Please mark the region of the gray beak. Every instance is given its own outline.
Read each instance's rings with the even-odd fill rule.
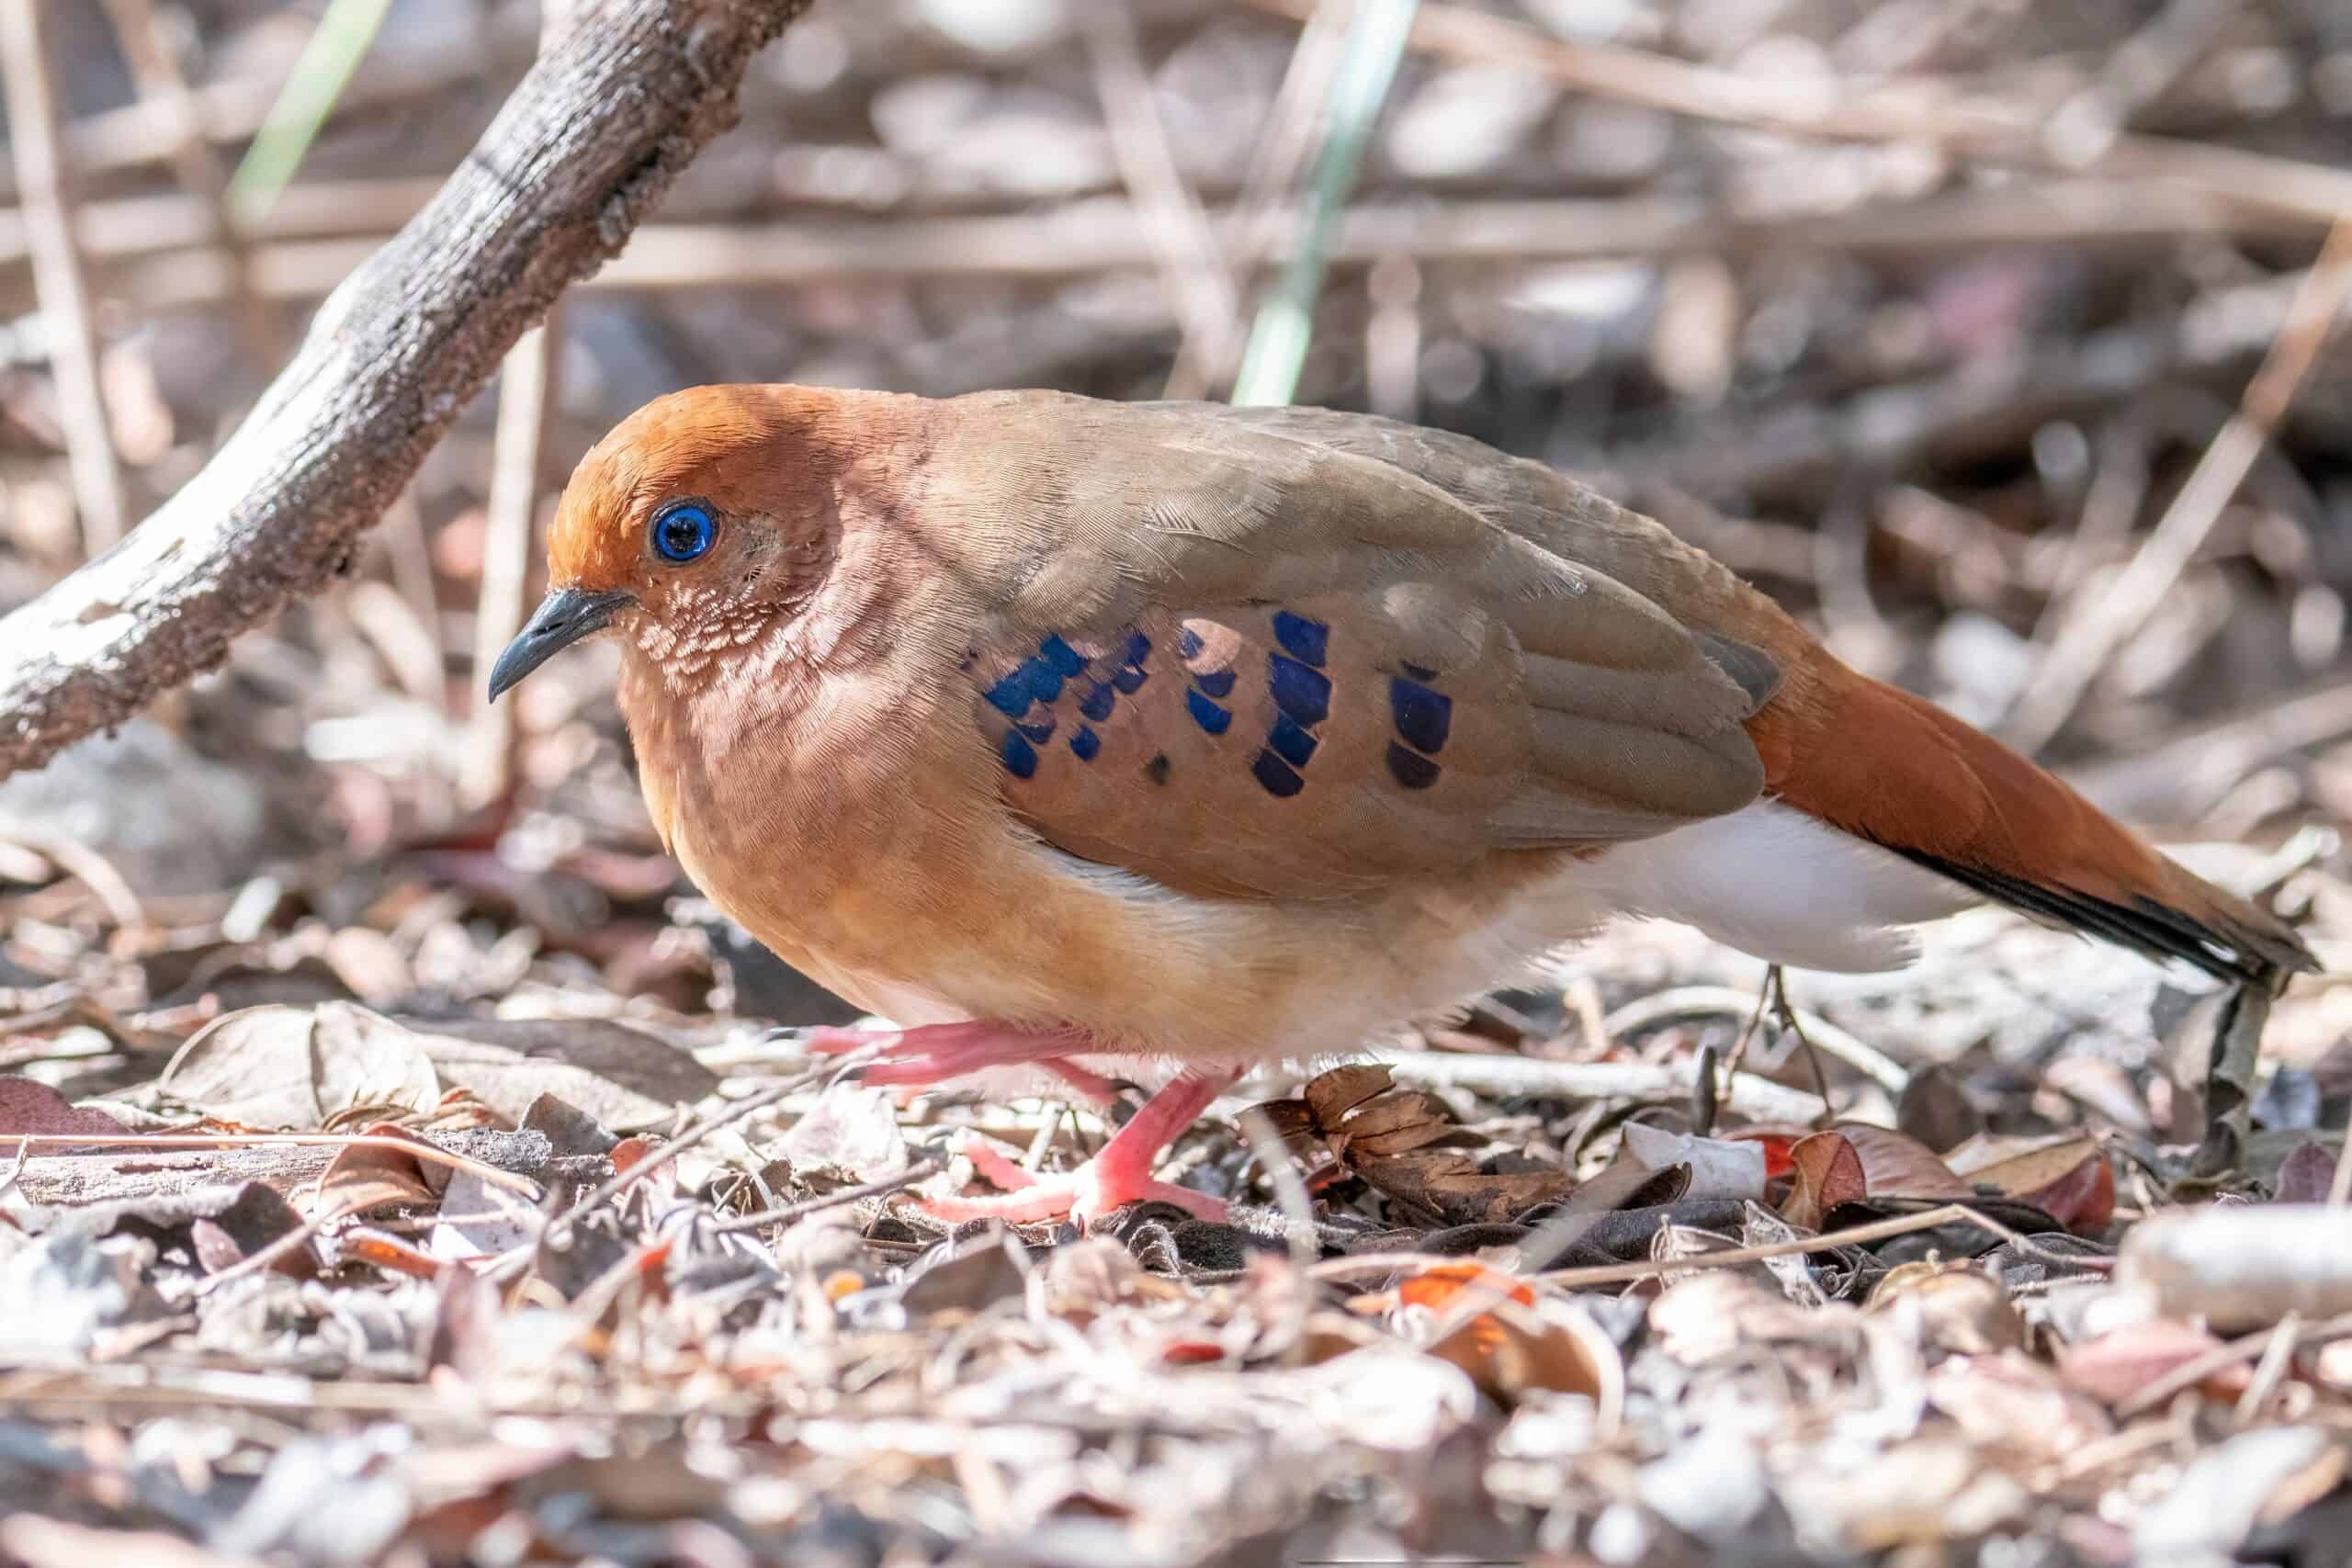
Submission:
[[[559,651],[606,626],[616,614],[634,601],[626,591],[589,592],[575,589],[558,589],[548,593],[516,637],[505,648],[489,673],[488,694],[492,702]]]

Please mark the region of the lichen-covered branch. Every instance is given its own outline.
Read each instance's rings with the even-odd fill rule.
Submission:
[[[614,255],[682,167],[735,118],[737,92],[747,61],[805,7],[808,0],[593,0],[577,7],[479,142],[427,207],[325,301],[295,357],[209,465],[122,543],[0,622],[0,776],[40,763],[75,739],[130,718],[156,694],[221,661],[232,638],[327,580],[398,493],[458,413],[560,290]]]

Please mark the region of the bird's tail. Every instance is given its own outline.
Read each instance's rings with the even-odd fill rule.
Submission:
[[[2214,976],[2275,989],[2292,973],[2318,967],[2296,930],[2268,911],[2210,883],[2158,852],[2048,772],[1929,703],[1823,658],[1809,672],[1813,677],[1750,721],[1768,770],[1768,790],[1786,804],[2028,914],[2156,956],[2179,958]]]

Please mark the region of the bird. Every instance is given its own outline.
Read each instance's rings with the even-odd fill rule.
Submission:
[[[2271,992],[2314,960],[2291,924],[2169,860],[2041,767],[1924,699],[1850,669],[1768,596],[1692,545],[1570,476],[1457,434],[1321,408],[1106,401],[1040,389],[939,399],[786,385],[715,385],[666,394],[629,415],[580,460],[548,529],[548,592],[488,675],[492,700],[560,650],[596,633],[618,638],[617,692],[650,821],[687,876],[760,943],[892,1028],[817,1032],[820,1050],[860,1049],[866,1082],[915,1086],[1024,1066],[1099,1098],[1112,1070],[1155,1068],[1165,1080],[1089,1162],[1058,1176],[1028,1172],[978,1139],[966,1150],[990,1192],[932,1199],[941,1217],[1098,1223],[1146,1198],[1216,1218],[1220,1201],[1155,1175],[1167,1146],[1250,1065],[1347,1056],[1528,976],[1616,916],[1673,919],[1771,964],[1849,972],[1900,967],[1917,952],[1917,927],[1980,901]]]

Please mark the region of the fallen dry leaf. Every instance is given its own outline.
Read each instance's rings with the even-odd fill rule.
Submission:
[[[1623,1401],[1623,1367],[1615,1347],[1578,1305],[1555,1295],[1539,1296],[1530,1282],[1472,1261],[1439,1265],[1407,1279],[1394,1292],[1396,1304],[1426,1313],[1442,1327],[1456,1314],[1472,1313],[1429,1347],[1429,1353],[1461,1369],[1484,1392],[1509,1409],[1534,1391],[1582,1394],[1611,1412]]]
[[[435,1191],[418,1157],[399,1148],[374,1142],[350,1145],[338,1152],[321,1178],[316,1201],[321,1212],[362,1214],[387,1208],[421,1207],[433,1201]],[[406,1141],[404,1131],[392,1123],[379,1123],[365,1130],[364,1135],[373,1139]]]
[[[267,1130],[315,1131],[356,1106],[396,1107],[413,1112],[426,1112],[439,1102],[445,1087],[416,1036],[398,1024],[355,1004],[330,1002],[312,1009],[269,1004],[226,1014],[191,1037],[167,1064],[159,1084],[171,1097],[230,1122]]]
[[[1781,1217],[1800,1230],[1823,1230],[1827,1214],[1842,1204],[1859,1201],[1868,1194],[1863,1165],[1852,1144],[1842,1134],[1826,1131],[1798,1142],[1790,1151],[1793,1189],[1781,1209]]]
[[[1973,1196],[1973,1188],[1923,1142],[1900,1131],[1844,1120],[1833,1129],[1851,1145],[1861,1163],[1867,1194],[1873,1198],[1949,1199]]]
[[[109,1138],[119,1138],[128,1131],[123,1123],[101,1111],[73,1105],[51,1087],[22,1077],[0,1076],[0,1145],[29,1135],[56,1135],[96,1134],[88,1144],[49,1144],[41,1145],[42,1152],[52,1154],[70,1149],[99,1146]]]
[[[2171,1318],[2156,1318],[2126,1325],[2060,1353],[2058,1368],[2068,1384],[2110,1405],[2131,1399],[2153,1382],[2219,1349],[2222,1342],[2212,1335]],[[2213,1397],[2233,1397],[2244,1390],[2251,1376],[2247,1365],[2241,1360],[2218,1369],[2198,1385]]]
[[[2102,1234],[2112,1221],[2116,1197],[2112,1164],[2102,1145],[2086,1139],[2031,1153],[1980,1169],[1973,1175],[1973,1181],[2046,1212],[2070,1232],[2092,1237]]]

